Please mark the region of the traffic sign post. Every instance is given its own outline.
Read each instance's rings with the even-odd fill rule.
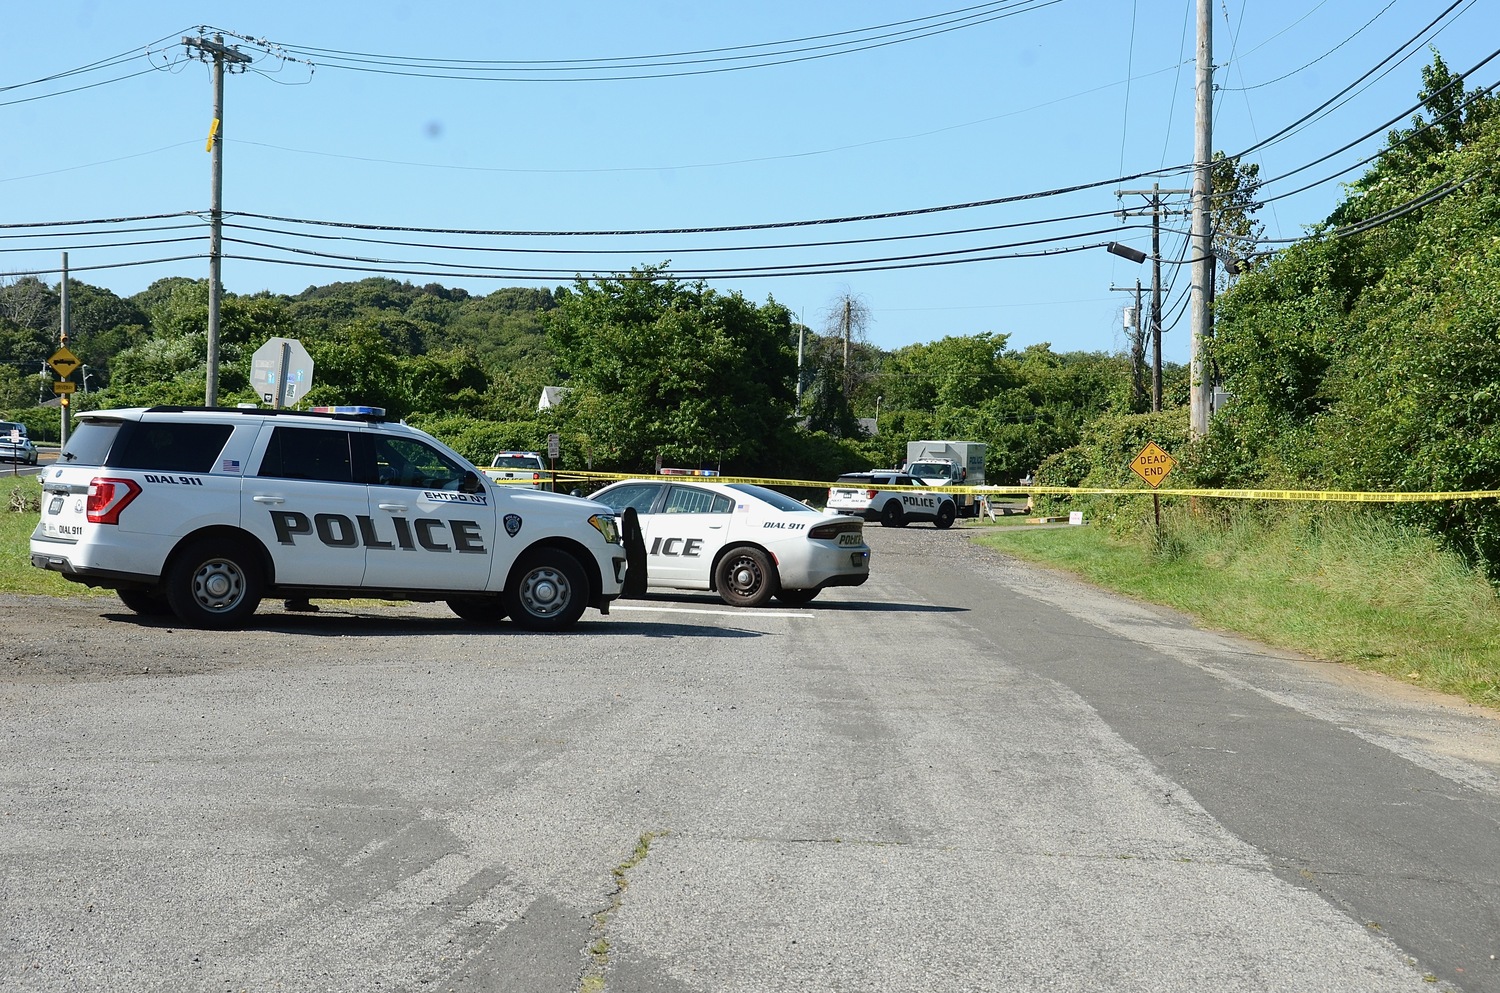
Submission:
[[[548,434],[547,443],[547,450],[549,458],[551,473],[551,491],[556,493],[556,462],[560,454],[560,435],[555,432]]]
[[[1176,460],[1152,441],[1131,461],[1130,468],[1155,491],[1177,465]],[[1153,500],[1156,529],[1160,532],[1160,511],[1159,494],[1153,491]]]
[[[252,356],[251,385],[263,399],[277,408],[295,404],[298,398],[305,395],[312,384],[314,363],[298,339],[271,337]]]

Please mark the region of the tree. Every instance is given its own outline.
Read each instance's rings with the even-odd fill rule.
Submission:
[[[1215,255],[1218,270],[1227,277],[1226,283],[1241,273],[1264,263],[1265,256],[1259,249],[1264,233],[1264,225],[1252,218],[1260,206],[1257,198],[1261,184],[1258,163],[1242,163],[1238,157],[1227,157],[1221,152],[1215,152],[1211,168],[1212,249]]]
[[[847,401],[852,398],[856,387],[860,379],[855,345],[865,341],[866,330],[872,321],[872,316],[866,301],[846,290],[825,310],[822,321],[824,342],[836,343],[841,360],[843,394]],[[825,348],[821,357],[824,362],[832,360],[831,349]]]
[[[761,465],[787,427],[795,365],[789,311],[772,300],[758,307],[737,294],[721,295],[701,284],[684,285],[649,266],[624,276],[579,281],[560,298],[560,307],[549,316],[549,336],[571,393],[562,413],[576,430],[597,439],[629,466],[653,465],[658,454],[670,464],[733,463],[744,466]]]

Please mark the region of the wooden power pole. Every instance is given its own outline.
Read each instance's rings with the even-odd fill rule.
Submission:
[[[212,40],[201,37],[181,37],[182,44],[191,50],[197,50],[201,59],[212,62],[213,100],[213,117],[206,149],[212,154],[211,175],[210,245],[209,255],[210,276],[205,406],[216,406],[218,389],[220,318],[222,290],[221,279],[222,233],[222,155],[224,74],[227,67],[244,66],[252,61],[248,55],[224,45],[222,34],[216,34]]]

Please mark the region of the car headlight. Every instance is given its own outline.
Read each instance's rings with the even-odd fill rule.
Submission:
[[[620,533],[616,518],[612,515],[596,514],[589,517],[588,521],[595,529],[599,531],[608,543],[615,544],[620,544]]]

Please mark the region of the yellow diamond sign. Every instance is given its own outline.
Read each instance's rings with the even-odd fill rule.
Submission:
[[[65,346],[58,349],[48,360],[48,363],[59,376],[66,378],[79,368],[81,360]]]
[[[1153,442],[1148,444],[1130,464],[1130,468],[1150,486],[1157,489],[1177,464],[1175,459]]]

